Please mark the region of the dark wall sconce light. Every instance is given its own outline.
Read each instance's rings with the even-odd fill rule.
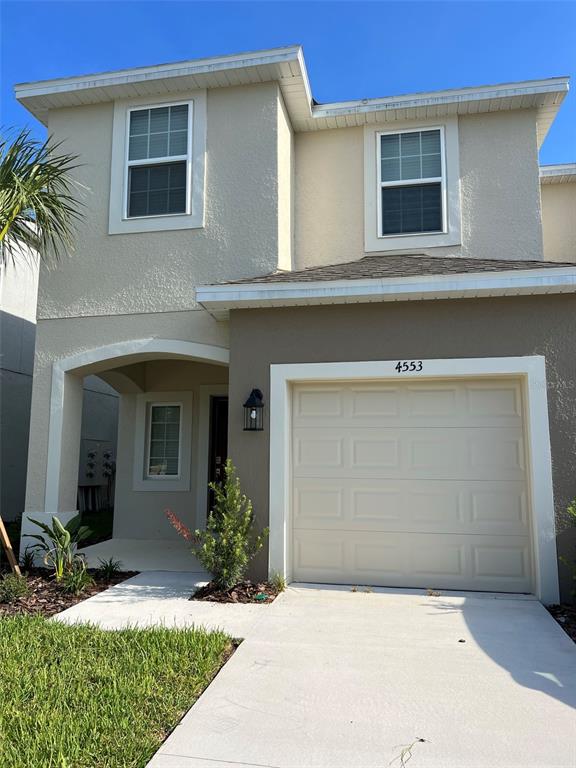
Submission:
[[[263,431],[263,413],[264,405],[262,392],[258,389],[253,389],[243,406],[244,410],[244,431]]]

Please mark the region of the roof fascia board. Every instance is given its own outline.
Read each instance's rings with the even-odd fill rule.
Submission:
[[[198,286],[195,292],[198,303],[210,310],[225,310],[230,308],[268,306],[284,306],[296,303],[312,304],[394,300],[406,298],[418,299],[459,297],[485,295],[504,295],[564,292],[576,292],[576,264],[575,267],[496,272],[468,273],[461,275],[441,275],[361,280],[315,281],[309,282]]]
[[[569,91],[569,78],[565,77],[549,79],[463,89],[438,91],[418,94],[409,94],[401,96],[322,104],[313,106],[313,117],[318,118],[350,114],[428,106],[437,106],[490,99],[543,94],[558,92],[565,93]]]
[[[566,163],[564,164],[557,164],[544,166],[540,166],[539,172],[541,178],[569,175],[576,174],[576,163]]]
[[[121,70],[95,74],[28,83],[20,83],[15,86],[16,98],[23,98],[69,92],[91,88],[106,87],[171,77],[207,74],[216,71],[290,62],[297,62],[301,68],[304,64],[301,46],[293,46],[286,48],[276,49],[160,65],[149,67]],[[304,68],[303,78],[309,89],[308,78]]]

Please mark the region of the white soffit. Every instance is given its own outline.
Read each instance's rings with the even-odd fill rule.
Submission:
[[[568,163],[562,164],[540,166],[540,180],[541,184],[548,184],[571,183],[576,182],[576,163]]]
[[[282,48],[74,77],[15,85],[16,98],[44,124],[50,109],[99,103],[135,97],[164,95],[197,89],[225,87],[267,82],[278,82],[295,130],[304,131],[360,126],[376,123],[420,119],[434,119],[448,115],[466,115],[512,109],[536,109],[539,141],[543,140],[569,87],[569,78],[563,77],[504,84],[438,91],[380,98],[322,104],[313,101],[302,49],[299,45]]]
[[[381,279],[334,280],[299,282],[226,284],[200,286],[195,289],[196,301],[218,319],[226,319],[230,309],[384,302],[416,300],[447,299],[523,295],[576,293],[576,263],[574,267],[567,267],[442,275],[428,275]]]

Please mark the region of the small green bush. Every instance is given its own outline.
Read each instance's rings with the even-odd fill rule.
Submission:
[[[80,595],[90,586],[94,585],[94,580],[88,572],[83,558],[76,556],[71,565],[64,573],[60,581],[60,588],[66,593],[76,595]]]
[[[121,561],[117,560],[112,557],[105,559],[99,559],[99,566],[97,570],[97,576],[104,581],[109,582],[119,574],[122,570],[122,565]]]
[[[25,597],[31,592],[26,577],[22,575],[12,574],[6,574],[0,581],[0,603],[14,603],[18,598]]]
[[[270,579],[270,583],[273,588],[279,593],[286,591],[287,583],[285,577],[279,573],[274,573]]]
[[[192,551],[201,563],[212,575],[212,582],[218,590],[229,590],[245,578],[250,562],[261,548],[268,533],[267,528],[257,535],[253,532],[255,521],[251,502],[242,492],[235,468],[228,458],[224,471],[224,480],[221,484],[211,483],[209,487],[214,493],[214,508],[210,511],[205,530],[196,530],[193,535],[172,511],[166,509],[166,515],[173,526],[183,538],[192,543]]]
[[[34,552],[30,546],[27,546],[24,552],[20,558],[20,567],[26,572],[30,572],[34,568],[35,562]]]
[[[569,559],[567,557],[561,556],[560,561],[571,571],[573,580],[576,586],[576,557]],[[567,515],[573,525],[576,525],[576,499],[574,499],[568,506],[566,510]],[[576,588],[572,591],[572,595],[576,597]]]
[[[31,547],[32,551],[37,549],[44,554],[43,561],[46,566],[53,568],[56,581],[60,581],[65,572],[73,569],[76,556],[76,547],[92,533],[89,528],[81,524],[80,516],[77,515],[63,526],[58,517],[53,516],[50,526],[45,523],[30,518],[30,521],[42,530],[44,534],[28,534],[29,538],[33,538],[39,542]]]

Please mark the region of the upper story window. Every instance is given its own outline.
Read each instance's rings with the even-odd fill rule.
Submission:
[[[188,209],[188,181],[190,160],[192,104],[188,103],[144,109],[134,109],[129,111],[129,127],[127,173],[127,217],[185,214]]]
[[[381,236],[444,231],[443,210],[443,189],[444,183],[442,133],[439,129],[379,134],[379,181],[380,189],[379,212],[379,228]]]
[[[165,97],[138,99],[115,103],[112,146],[109,234],[187,229],[204,226],[205,153],[206,141],[206,91],[194,91],[183,95],[180,99],[167,103]]]
[[[364,184],[365,248],[366,252],[410,250],[442,246],[459,245],[461,241],[458,126],[458,118],[446,118],[440,125],[424,120],[418,123],[402,122],[396,130],[390,130],[388,126],[366,126],[364,136]]]

